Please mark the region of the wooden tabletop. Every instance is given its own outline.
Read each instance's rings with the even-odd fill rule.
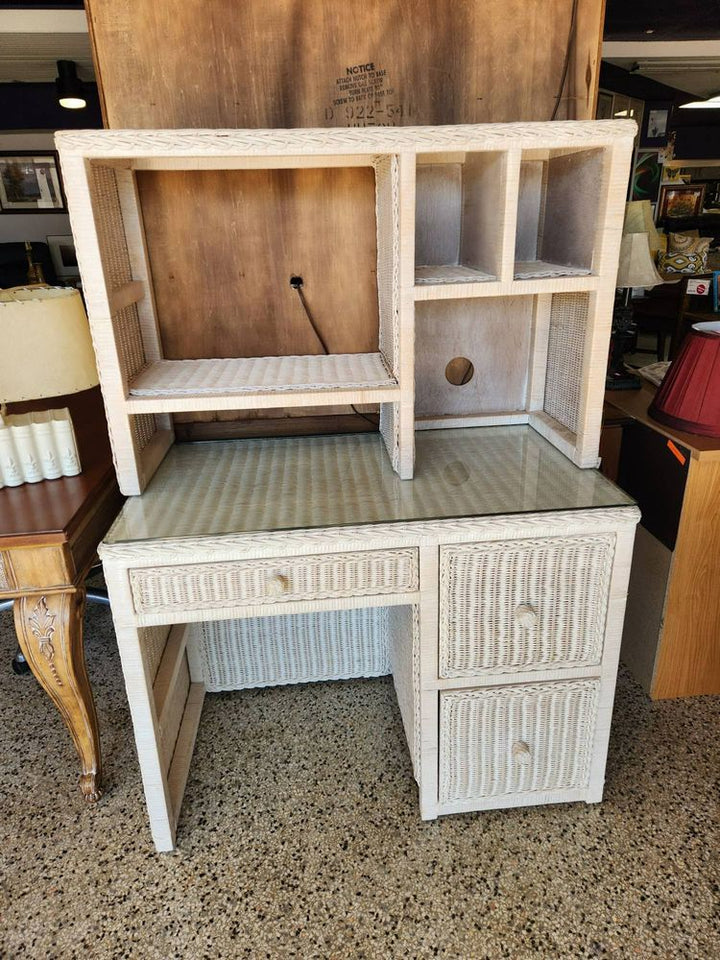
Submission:
[[[644,381],[640,390],[606,391],[605,404],[618,410],[622,414],[651,427],[659,433],[681,444],[690,450],[692,458],[705,461],[720,460],[720,440],[677,430],[654,419],[648,413],[648,408],[656,392],[656,387]],[[605,416],[606,423],[609,418]]]
[[[9,405],[9,413],[69,406],[77,438],[82,473],[77,476],[24,484],[18,487],[0,489],[0,539],[4,547],[43,542],[48,544],[69,541],[85,523],[96,502],[117,485],[100,391],[97,387],[77,394],[55,398],[51,401],[36,401]],[[122,501],[118,492],[118,510]]]

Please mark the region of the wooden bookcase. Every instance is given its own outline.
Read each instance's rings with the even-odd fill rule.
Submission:
[[[582,468],[597,466],[605,367],[627,176],[635,125],[627,120],[432,127],[278,130],[61,132],[57,141],[121,490],[128,495],[141,493],[174,440],[171,414],[179,412],[380,404],[380,431],[395,470],[404,480],[413,477],[414,427],[528,423]],[[143,171],[334,169],[346,167],[370,167],[375,180],[377,343],[371,352],[303,355],[167,359],[164,353],[137,177]],[[310,212],[309,242],[325,225]],[[261,273],[269,265],[247,261],[244,274]],[[466,368],[457,385],[448,379],[449,369]],[[239,296],[234,321],[243,329],[243,303]],[[357,295],[343,272],[348,304]],[[190,314],[204,306],[190,301],[182,307]]]

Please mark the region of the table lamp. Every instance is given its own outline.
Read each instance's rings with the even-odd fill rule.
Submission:
[[[648,233],[630,232],[622,236],[616,286],[623,289],[622,296],[614,307],[610,351],[610,360],[606,380],[606,389],[635,389],[640,387],[640,379],[624,370],[623,359],[625,344],[632,327],[633,312],[630,303],[633,287],[649,288],[665,282],[656,269],[651,256],[650,239]]]
[[[662,247],[659,233],[655,225],[653,218],[652,206],[649,200],[630,201],[625,204],[625,215],[623,227],[623,236],[629,234],[647,234],[651,256],[653,259]]]
[[[71,288],[37,286],[0,290],[0,477],[0,486],[17,486],[24,483],[75,475],[81,472],[72,422],[68,408],[7,416],[6,403],[35,400],[83,391],[99,384],[88,323],[80,294]]]
[[[684,340],[677,356],[670,367],[648,410],[649,415],[659,422],[686,432],[720,439],[720,320],[694,324]]]

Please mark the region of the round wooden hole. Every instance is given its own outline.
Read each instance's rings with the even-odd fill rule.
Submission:
[[[454,357],[447,365],[445,369],[445,376],[449,383],[456,386],[464,385],[470,382],[474,375],[474,365],[470,360],[464,357]]]

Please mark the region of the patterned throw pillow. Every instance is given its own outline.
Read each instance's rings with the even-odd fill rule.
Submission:
[[[707,254],[693,253],[667,253],[659,255],[657,266],[660,273],[696,274],[705,272],[706,266]]]
[[[699,237],[696,230],[694,235],[687,233],[670,233],[669,237],[668,252],[673,253],[692,254],[696,253],[706,256],[710,246],[712,238],[708,237]]]

